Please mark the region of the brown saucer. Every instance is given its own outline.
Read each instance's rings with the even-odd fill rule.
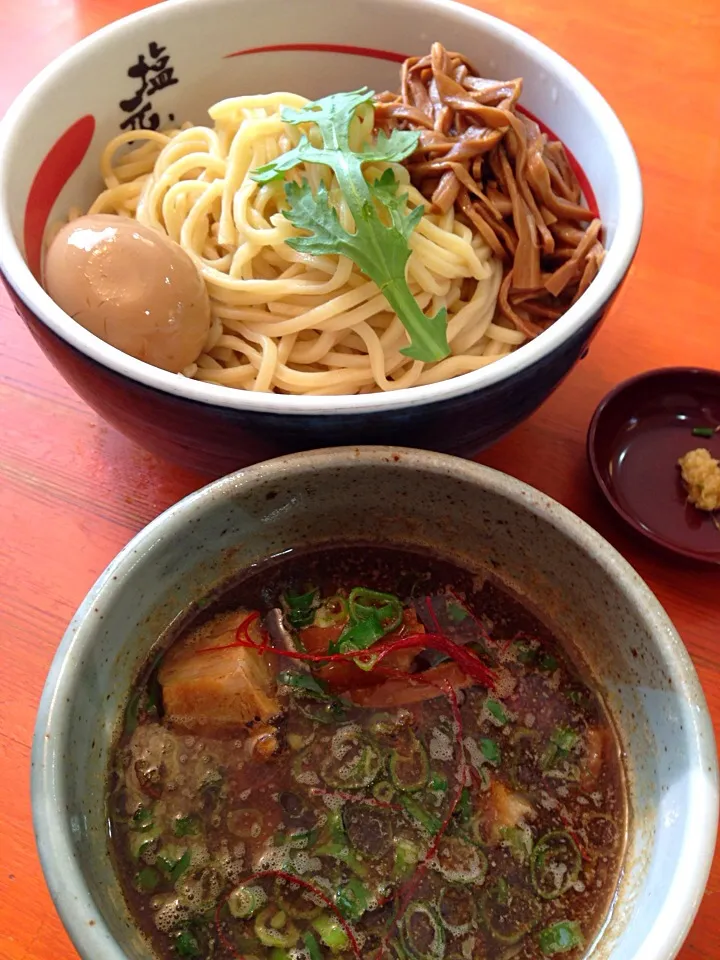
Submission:
[[[678,367],[652,370],[621,383],[605,397],[596,410],[589,427],[587,449],[590,464],[600,488],[618,514],[639,532],[672,551],[697,560],[720,564],[720,531],[713,521],[720,523],[720,512],[711,514],[698,510],[688,503],[677,465],[678,458],[696,447],[706,447],[716,459],[720,459],[720,431],[709,438],[692,435],[693,428],[717,427],[720,423],[720,371]]]

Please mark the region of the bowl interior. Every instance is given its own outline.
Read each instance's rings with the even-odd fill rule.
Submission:
[[[619,960],[668,960],[675,955],[698,906],[709,868],[717,819],[716,765],[713,736],[703,696],[687,653],[662,610],[632,569],[595,533],[554,502],[516,481],[483,467],[446,457],[382,449],[339,450],[285,458],[227,477],[170,510],[132,542],[103,576],[72,622],[52,669],[40,709],[34,747],[33,802],[38,844],[49,887],[80,955],[88,960],[139,960],[148,954],[130,922],[108,856],[105,839],[104,788],[108,754],[130,684],[156,638],[189,604],[247,565],[300,544],[354,540],[372,540],[427,547],[468,567],[493,571],[543,612],[561,633],[575,640],[588,669],[604,689],[627,756],[633,818],[621,894],[595,957]]]
[[[286,89],[312,97],[366,85],[378,90],[398,87],[399,64],[407,55],[427,52],[434,39],[465,53],[485,76],[505,78],[525,77],[522,104],[564,141],[586,174],[605,225],[610,250],[622,215],[624,135],[613,114],[592,87],[562,59],[516,29],[458,4],[423,0],[421,16],[411,0],[295,0],[290,6],[283,0],[181,0],[162,4],[101,32],[63,56],[54,74],[39,81],[15,125],[3,159],[3,200],[9,210],[12,233],[32,272],[38,277],[45,226],[66,217],[71,206],[86,209],[102,187],[98,165],[104,147],[117,133],[140,126],[162,126],[186,121],[207,122],[207,108],[222,97]]]

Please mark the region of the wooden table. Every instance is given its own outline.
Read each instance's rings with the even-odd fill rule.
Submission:
[[[716,724],[720,724],[720,570],[677,561],[633,537],[599,499],[586,466],[584,446],[587,423],[598,401],[615,382],[647,368],[673,364],[696,364],[720,368],[720,186],[720,93],[720,7],[716,0],[545,0],[482,0],[482,7],[530,31],[577,65],[609,99],[634,141],[643,170],[647,211],[642,242],[628,282],[586,359],[533,418],[479,459],[545,490],[595,526],[638,568],[665,605],[693,655]],[[67,960],[75,956],[46,891],[33,841],[28,784],[30,749],[36,707],[53,653],[71,615],[102,569],[141,526],[205,481],[142,452],[99,420],[69,389],[39,351],[2,293],[0,297],[0,862],[0,960]],[[79,38],[109,21],[147,5],[143,0],[0,0],[0,112],[43,64]],[[680,958],[716,960],[720,955],[720,860],[716,859],[706,898]]]

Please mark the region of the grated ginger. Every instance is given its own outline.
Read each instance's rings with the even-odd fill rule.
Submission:
[[[700,510],[709,511],[720,510],[720,462],[712,457],[711,453],[706,448],[698,448],[687,453],[677,461],[681,471],[683,481],[687,489],[689,501]]]

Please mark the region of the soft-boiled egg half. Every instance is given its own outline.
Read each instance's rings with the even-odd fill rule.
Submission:
[[[85,328],[109,344],[136,358],[168,371],[180,372],[194,362],[203,350],[211,324],[210,302],[202,277],[188,254],[167,236],[128,218],[100,214],[81,217],[64,226],[54,238],[47,251],[44,274],[47,292],[64,311]]]

